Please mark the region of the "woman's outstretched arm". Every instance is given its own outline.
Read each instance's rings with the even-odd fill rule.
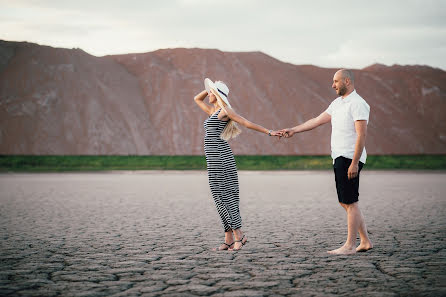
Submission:
[[[268,135],[271,131],[271,136],[279,136],[279,133],[275,131],[269,130],[262,126],[252,122],[243,117],[235,112],[232,108],[226,107],[225,108],[226,112],[225,112],[228,117],[232,120],[248,128]]]
[[[208,95],[207,91],[205,90],[203,90],[203,91],[196,95],[194,98],[195,103],[205,112],[209,115],[212,115],[213,111],[213,108],[204,102],[204,100]]]

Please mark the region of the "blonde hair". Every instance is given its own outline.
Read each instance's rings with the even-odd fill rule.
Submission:
[[[222,132],[220,136],[220,138],[226,141],[236,137],[242,132],[238,126],[233,120],[229,119],[229,121],[226,126],[224,130]],[[214,90],[212,90],[212,91],[216,97],[217,101],[217,103],[221,109],[222,109],[227,113],[225,106],[226,108],[226,104]]]

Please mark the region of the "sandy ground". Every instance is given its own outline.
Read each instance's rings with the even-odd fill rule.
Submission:
[[[350,256],[330,256],[325,251],[338,247],[346,238],[346,219],[344,210],[338,205],[335,193],[334,177],[332,171],[239,172],[243,228],[249,239],[248,244],[238,253],[210,251],[222,241],[223,231],[209,190],[206,171],[179,172],[130,172],[35,174],[0,174],[0,269],[0,296],[192,296],[201,295],[224,296],[328,296],[332,295],[381,296],[446,296],[446,172],[409,172],[365,171],[361,173],[360,202],[375,248],[371,251]]]

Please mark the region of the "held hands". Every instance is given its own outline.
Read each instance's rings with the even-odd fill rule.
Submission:
[[[285,129],[279,130],[279,132],[281,135],[281,137],[289,138],[293,136],[295,133],[291,128],[287,128]]]
[[[288,138],[292,137],[295,133],[291,128],[286,128],[288,129],[275,130],[277,131],[270,130],[269,136],[275,136],[279,137],[279,140],[282,137]]]

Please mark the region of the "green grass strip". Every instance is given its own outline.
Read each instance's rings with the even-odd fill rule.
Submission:
[[[50,172],[83,171],[126,170],[206,170],[205,156],[53,156],[31,155],[0,155],[0,172]],[[327,170],[332,169],[332,161],[330,156],[283,156],[257,155],[253,156],[239,155],[235,158],[239,170]],[[446,170],[446,155],[370,155],[367,160],[366,169],[391,170]]]

